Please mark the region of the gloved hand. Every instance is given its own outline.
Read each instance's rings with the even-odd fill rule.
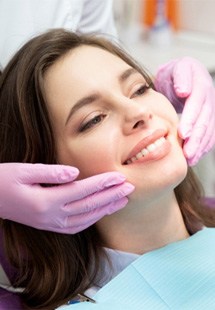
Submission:
[[[9,219],[38,229],[49,230],[61,233],[67,233],[72,234],[80,231],[88,227],[97,221],[105,215],[110,214],[124,207],[128,201],[127,195],[133,191],[134,186],[125,182],[125,177],[117,172],[105,173],[82,180],[78,181],[74,181],[77,177],[79,173],[78,169],[67,166],[32,164],[8,163],[2,163],[0,167],[0,217],[4,219]],[[57,186],[44,187],[39,184],[57,184]]]
[[[182,112],[179,127],[179,134],[184,140],[183,150],[188,162],[190,166],[195,165],[202,156],[211,150],[215,143],[215,90],[212,79],[204,66],[198,61],[189,57],[184,57],[184,58],[171,61],[161,66],[158,71],[156,76],[155,85],[156,90],[164,94],[173,104],[178,112]]]

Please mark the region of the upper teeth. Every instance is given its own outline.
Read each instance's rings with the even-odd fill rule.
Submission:
[[[160,146],[165,142],[165,138],[164,137],[160,137],[162,138],[157,139],[154,143],[150,144],[145,148],[144,148],[138,153],[134,156],[126,161],[126,164],[129,164],[145,156],[151,152],[153,152],[156,148]]]

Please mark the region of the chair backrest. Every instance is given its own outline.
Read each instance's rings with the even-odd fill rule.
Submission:
[[[215,210],[215,197],[206,197],[205,200],[206,205],[210,208],[214,208]]]
[[[7,310],[12,309],[17,310],[21,310],[24,308],[21,305],[21,301],[19,297],[19,296],[14,293],[8,291],[4,289],[0,288],[0,310]]]
[[[23,308],[21,305],[21,301],[19,296],[16,293],[10,292],[2,288],[0,288],[0,310],[14,309],[18,310],[22,310]],[[0,229],[0,263],[8,278],[10,280],[14,278],[16,273],[15,269],[11,267],[9,263],[6,258],[6,256],[3,249],[3,243],[2,232]]]

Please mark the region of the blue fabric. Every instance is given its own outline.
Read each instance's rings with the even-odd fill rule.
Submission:
[[[117,310],[121,309],[126,310],[155,310],[171,309],[178,310],[192,310],[215,309],[215,228],[206,228],[185,240],[173,243],[160,249],[144,254],[130,265],[115,278],[102,288],[94,297],[96,304],[88,303],[85,302],[60,308],[66,310],[70,309],[85,310],[97,309],[104,310]]]

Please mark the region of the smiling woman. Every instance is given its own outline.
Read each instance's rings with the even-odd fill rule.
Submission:
[[[75,235],[66,235],[41,231],[6,220],[2,220],[6,248],[11,264],[17,268],[17,276],[12,285],[24,288],[21,295],[25,304],[32,308],[52,309],[81,294],[93,286],[94,292],[109,281],[126,266],[117,269],[115,273],[111,273],[112,267],[123,257],[113,258],[111,248],[124,255],[134,255],[130,262],[140,254],[146,253],[180,240],[188,239],[205,225],[214,226],[214,217],[201,203],[201,193],[192,171],[188,169],[177,133],[178,118],[170,102],[162,95],[154,91],[151,79],[141,67],[117,46],[100,38],[83,36],[61,30],[53,30],[31,40],[15,55],[4,71],[1,81],[0,102],[0,137],[1,145],[0,162],[39,162],[53,164],[57,163],[75,166],[80,170],[80,179],[108,171],[121,171],[135,187],[135,191],[129,196],[129,202],[124,209],[102,219],[95,225]]]

